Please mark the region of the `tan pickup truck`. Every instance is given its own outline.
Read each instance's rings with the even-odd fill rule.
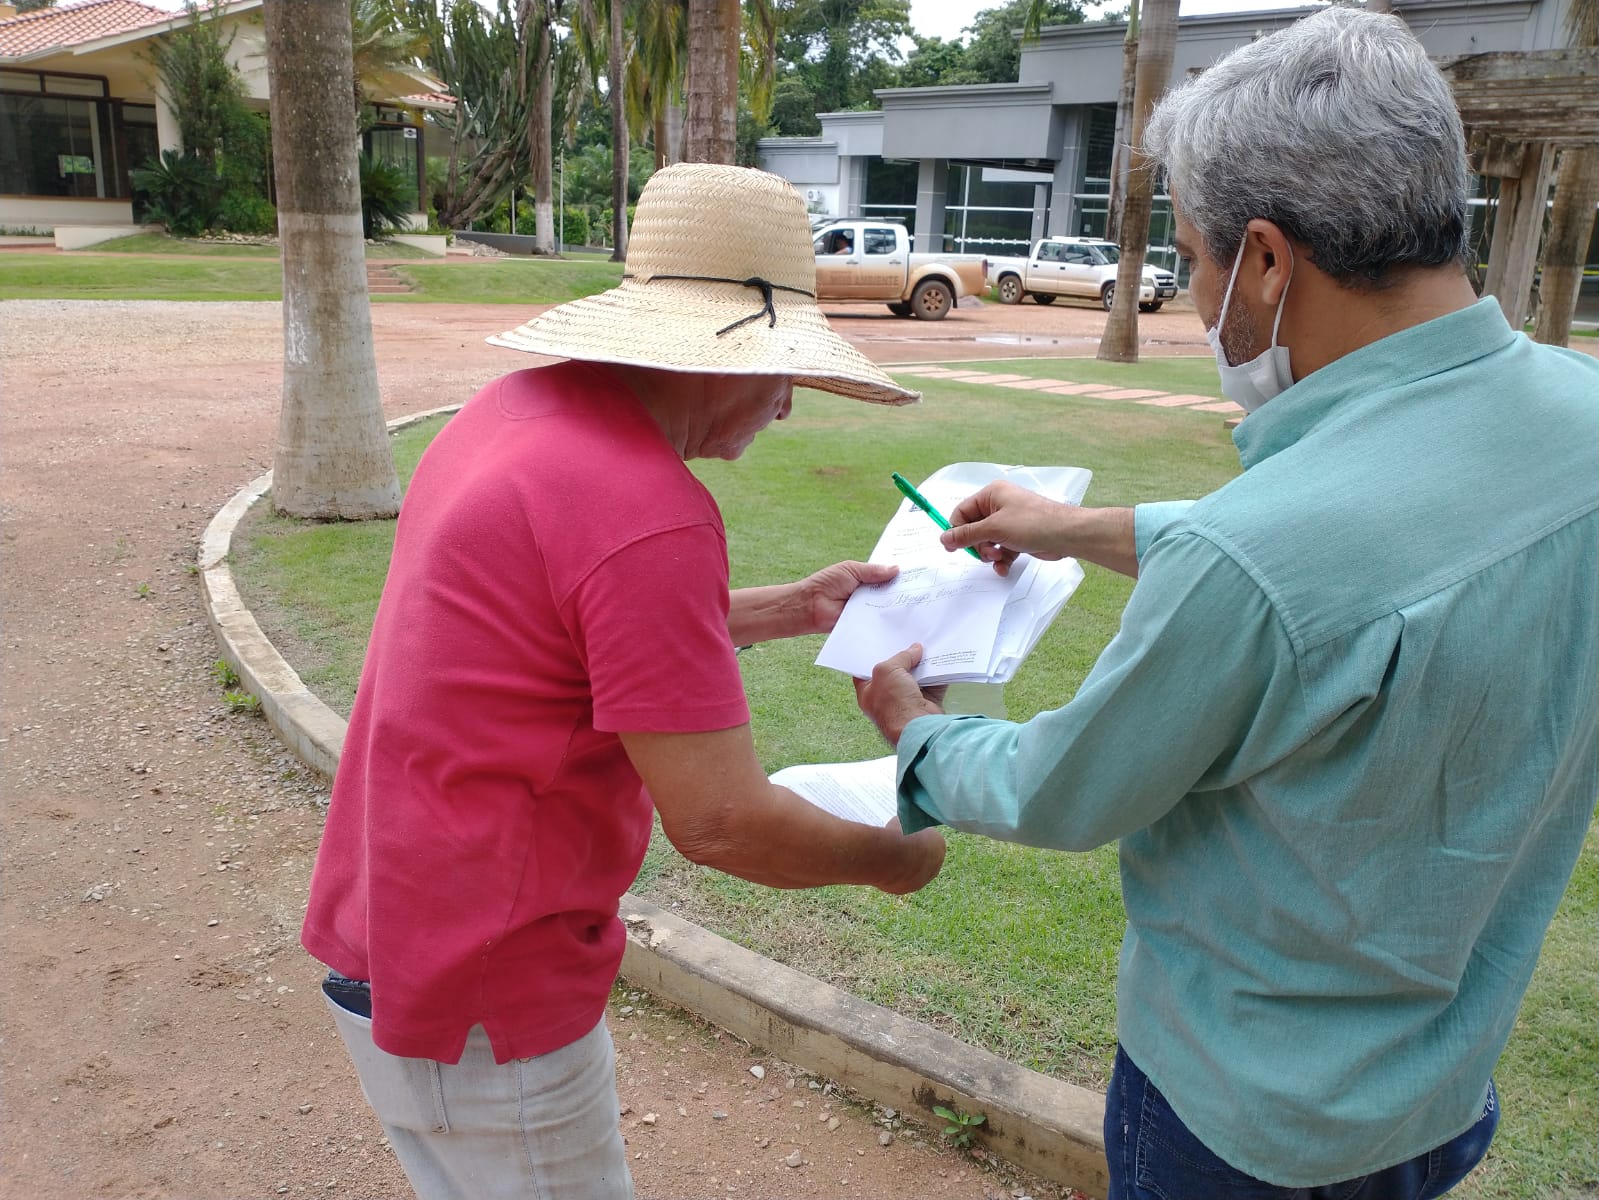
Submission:
[[[883,221],[836,221],[820,228],[814,236],[818,300],[884,301],[896,316],[941,320],[962,296],[982,293],[986,288],[987,264],[984,256],[911,253],[909,235],[903,226]]]

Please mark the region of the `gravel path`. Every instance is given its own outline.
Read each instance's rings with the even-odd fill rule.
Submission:
[[[4,1020],[0,1195],[19,1198],[348,1196],[377,1198],[410,1195],[364,1103],[317,993],[318,968],[299,948],[296,936],[327,787],[279,746],[261,721],[229,713],[209,669],[216,656],[190,566],[203,525],[239,485],[270,467],[281,381],[278,304],[17,301],[0,304],[4,393],[0,417],[0,602],[6,651],[0,734],[4,765]],[[1056,1195],[1058,1189],[988,1171],[898,1128],[883,1146],[884,1120],[721,1034],[634,995],[612,1005],[626,1131],[641,1197],[840,1196],[967,1198]],[[478,385],[529,360],[481,341],[527,315],[509,307],[376,305],[373,309],[386,411],[391,417],[465,399]],[[1028,336],[1031,352],[1081,351],[1100,314],[1056,309],[962,310],[938,327],[898,321],[865,309],[838,322],[878,360],[1014,355]],[[1198,322],[1171,317],[1178,341],[1194,342]]]

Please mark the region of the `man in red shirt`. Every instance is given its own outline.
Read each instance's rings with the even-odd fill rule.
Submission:
[[[556,308],[495,341],[572,361],[516,372],[484,387],[439,434],[420,462],[405,500],[315,870],[302,942],[333,970],[324,988],[367,1095],[420,1197],[631,1196],[618,1122],[612,1045],[602,1017],[625,944],[617,904],[640,866],[656,811],[668,838],[690,860],[779,888],[855,882],[902,894],[924,886],[943,863],[942,837],[842,822],[768,782],[755,754],[734,645],[829,630],[855,586],[885,580],[893,569],[841,562],[794,584],[730,591],[725,534],[715,501],[684,464],[691,457],[737,458],[766,424],[787,417],[795,383],[891,405],[915,400],[832,332],[814,305],[814,258],[803,204],[786,180],[747,169],[693,163],[658,171],[639,200],[625,277],[618,289]]]

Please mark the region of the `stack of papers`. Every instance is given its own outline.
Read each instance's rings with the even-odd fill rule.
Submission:
[[[919,641],[924,657],[913,675],[923,687],[959,682],[1009,682],[1084,576],[1075,559],[1048,562],[1021,555],[1003,578],[990,565],[965,553],[945,551],[939,539],[940,531],[931,518],[905,499],[899,506],[869,558],[871,562],[897,564],[901,572],[891,583],[856,589],[818,657],[817,664],[867,679],[876,664]],[[989,463],[955,463],[940,469],[917,487],[923,496],[946,517],[965,498],[993,480],[1006,479],[1061,503],[1080,503],[1092,474],[1083,468],[1007,466]]]
[[[896,773],[897,756],[890,756],[859,762],[789,766],[770,775],[771,782],[790,789],[817,807],[843,819],[881,827],[897,815]]]

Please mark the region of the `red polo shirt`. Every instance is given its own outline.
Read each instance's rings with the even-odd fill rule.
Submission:
[[[426,451],[408,489],[335,784],[302,935],[307,951],[344,974],[373,983],[373,1040],[392,1054],[456,1062],[473,1025],[484,1024],[499,1061],[549,1052],[583,1036],[600,1020],[626,936],[617,915],[619,898],[636,876],[651,831],[652,806],[619,741],[617,731],[702,732],[743,725],[749,713],[726,624],[729,602],[725,535],[717,506],[630,392],[593,367],[565,363],[512,374],[487,386],[449,422]]]

